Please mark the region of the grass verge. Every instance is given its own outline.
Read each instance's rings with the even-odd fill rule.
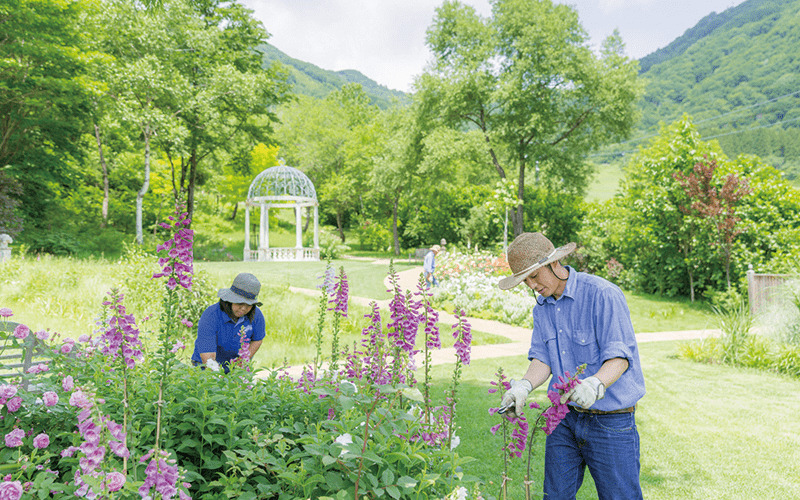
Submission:
[[[637,417],[641,446],[641,482],[645,498],[654,500],[726,498],[730,499],[747,498],[772,499],[800,498],[800,461],[794,459],[800,446],[800,421],[796,416],[800,410],[800,380],[753,370],[683,361],[675,357],[679,342],[650,342],[639,345],[648,394],[640,401]],[[482,478],[487,484],[486,493],[498,496],[502,459],[499,451],[502,438],[491,434],[488,429],[498,422],[498,417],[489,415],[487,409],[498,404],[499,396],[487,394],[489,383],[500,365],[509,377],[519,377],[528,366],[523,352],[519,357],[475,361],[463,371],[463,384],[459,387],[458,434],[461,438],[459,453],[477,459],[464,467],[465,472]],[[544,436],[540,433],[535,447],[534,470],[535,491],[540,492],[543,478]],[[518,458],[508,473],[512,478],[510,499],[524,499],[522,487],[524,466]],[[435,372],[438,390],[443,391],[453,366],[437,366]],[[577,499],[597,498],[588,470]],[[542,390],[536,390],[534,399],[543,403],[545,397]]]

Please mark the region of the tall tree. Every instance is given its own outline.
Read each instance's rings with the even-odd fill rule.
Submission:
[[[482,132],[488,147],[488,161],[501,179],[507,177],[508,168],[516,168],[518,199],[524,200],[526,168],[537,162],[542,170],[542,179],[560,190],[581,192],[585,187],[590,170],[583,160],[585,154],[603,143],[626,137],[635,119],[635,102],[642,90],[637,78],[637,63],[627,58],[619,34],[615,33],[604,41],[599,56],[594,55],[574,8],[544,0],[492,0],[492,17],[483,18],[471,7],[454,0],[449,0],[437,9],[433,25],[428,30],[427,43],[435,57],[430,69],[415,83],[424,99],[439,109],[442,117],[453,127],[476,128]],[[523,207],[520,201],[513,214],[512,221],[515,235],[524,231]]]
[[[345,241],[344,227],[350,214],[359,209],[367,186],[367,180],[373,167],[374,159],[381,149],[384,141],[378,116],[378,108],[370,104],[369,98],[359,84],[348,84],[323,99],[302,98],[284,108],[281,117],[283,123],[278,132],[282,147],[281,151],[292,164],[306,173],[315,185],[323,213],[327,213],[334,219],[341,241]]]
[[[81,154],[78,144],[81,133],[89,129],[89,103],[95,89],[100,86],[95,77],[87,72],[87,65],[101,55],[86,49],[84,33],[91,3],[86,1],[36,0],[4,0],[0,9],[0,126],[0,166],[8,167],[7,174],[20,182],[23,192],[14,196],[25,225],[40,226],[46,229],[53,219],[49,216],[58,212],[59,191],[75,184],[74,161]]]
[[[262,70],[260,54],[255,49],[269,37],[262,24],[254,19],[251,11],[237,3],[218,0],[167,0],[147,3],[148,7],[126,0],[110,0],[106,11],[109,33],[107,38],[110,51],[123,69],[151,60],[150,68],[160,68],[154,83],[158,91],[151,101],[133,100],[140,110],[151,109],[150,117],[157,120],[139,120],[140,137],[165,154],[172,169],[175,196],[186,200],[190,219],[193,215],[196,186],[205,178],[201,166],[218,152],[226,149],[233,143],[250,143],[267,142],[274,116],[271,108],[287,99],[285,76],[276,70]],[[139,192],[143,196],[147,189],[146,177]]]

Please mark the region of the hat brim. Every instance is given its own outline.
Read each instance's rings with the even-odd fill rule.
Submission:
[[[498,282],[498,286],[500,289],[507,290],[515,287],[525,280],[526,278],[539,269],[551,263],[559,260],[571,253],[576,249],[576,244],[572,242],[561,247],[557,248],[549,258],[543,261],[538,262],[534,265],[519,272],[513,275],[505,277]]]
[[[227,302],[234,303],[243,303],[251,305],[258,303],[258,299],[250,299],[240,295],[234,292],[228,288],[224,288],[219,290],[217,295],[221,299]]]

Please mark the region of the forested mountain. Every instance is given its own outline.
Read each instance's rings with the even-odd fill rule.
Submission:
[[[347,83],[358,83],[377,106],[384,109],[398,102],[403,104],[408,102],[408,96],[403,92],[390,89],[378,83],[355,70],[331,71],[322,69],[313,64],[292,58],[270,44],[264,44],[258,48],[263,52],[263,67],[268,67],[274,62],[280,62],[289,72],[288,82],[292,86],[292,90],[295,94],[306,95],[319,98],[327,96],[331,92],[339,89]]]
[[[686,113],[690,115],[705,139],[716,138],[727,154],[733,156],[742,153],[756,154],[793,177],[800,175],[800,55],[800,0],[748,0],[719,14],[712,13],[667,46],[643,58],[640,62],[640,75],[646,82],[645,96],[641,104],[642,118],[633,140],[617,147],[617,151],[634,149],[658,131],[658,122],[671,123]]]

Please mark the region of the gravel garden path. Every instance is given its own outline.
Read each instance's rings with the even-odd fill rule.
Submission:
[[[468,318],[467,320],[474,330],[501,336],[509,339],[507,343],[473,346],[471,350],[471,359],[482,359],[515,356],[526,356],[530,343],[531,329],[509,325],[496,321],[477,318]],[[720,335],[720,331],[712,329],[700,330],[674,331],[640,333],[636,335],[638,343],[645,342],[698,339]],[[422,272],[422,266],[398,272],[400,286],[405,290],[416,291],[418,277]],[[455,352],[452,347],[433,351],[431,360],[433,364],[453,363],[455,359]],[[388,311],[389,300],[378,300],[351,296],[350,301],[368,306],[371,301],[376,301],[382,311]],[[439,321],[444,324],[452,325],[457,321],[453,315],[443,311],[439,311]],[[289,287],[294,292],[318,296],[319,291],[300,288]],[[389,261],[375,260],[374,264],[387,265]],[[391,288],[388,277],[383,281],[387,288]],[[418,358],[418,366],[422,359]],[[442,332],[443,335],[450,332]]]

